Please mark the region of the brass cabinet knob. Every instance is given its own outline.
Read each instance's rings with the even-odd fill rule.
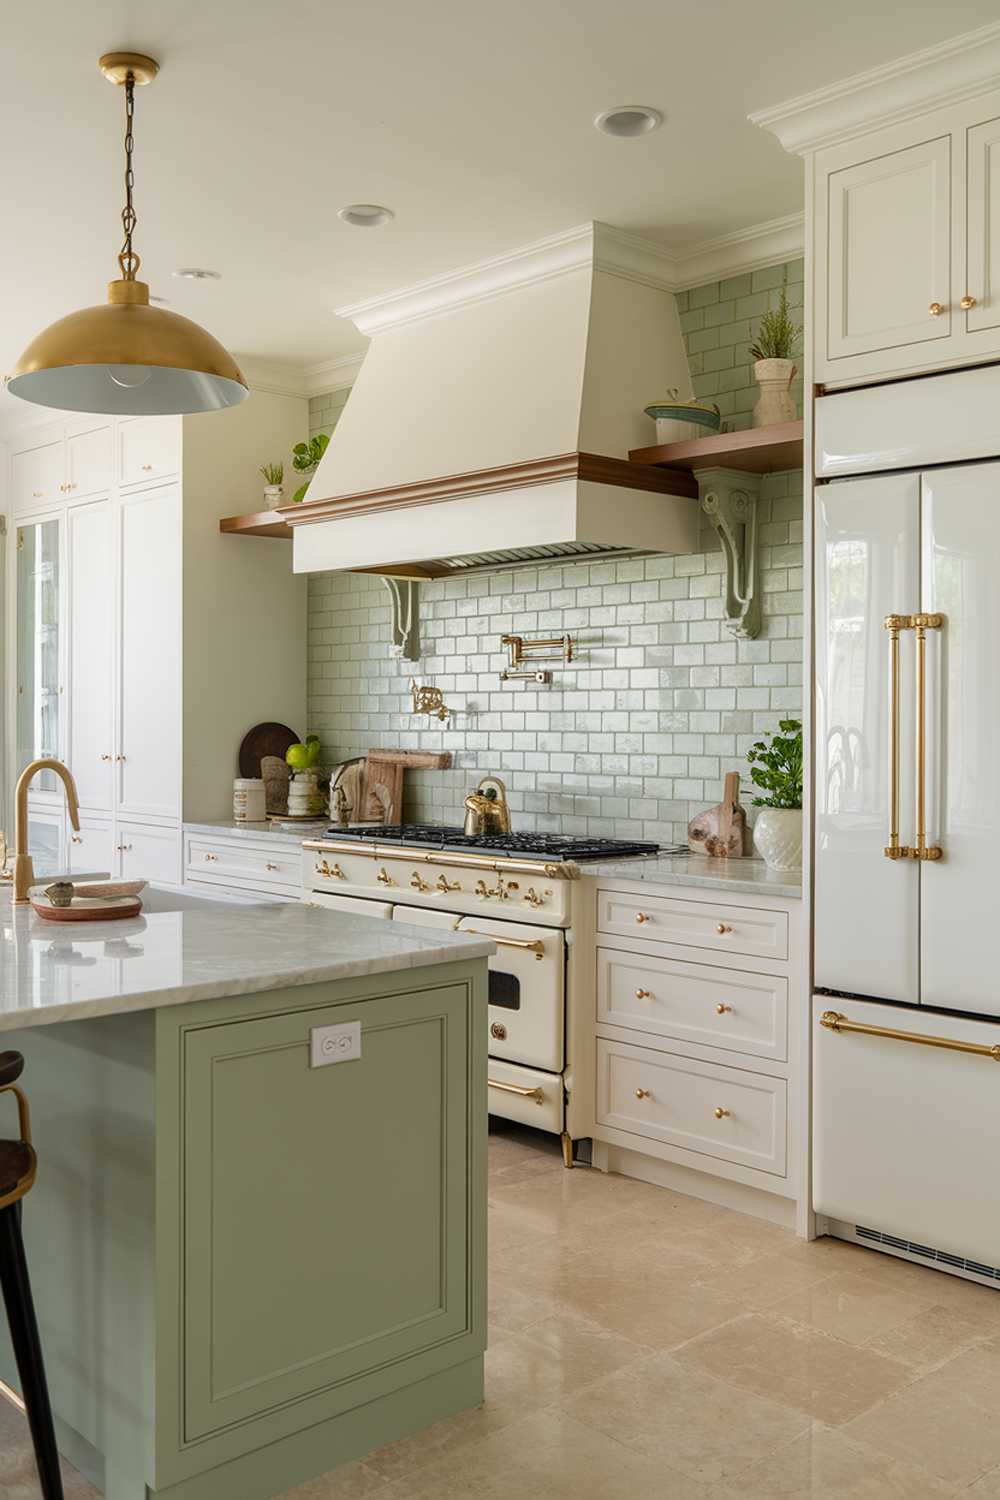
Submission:
[[[937,317],[941,316],[945,309],[943,304],[934,300],[929,307],[930,316]]]
[[[716,931],[718,935],[725,935],[732,932],[732,927],[724,923],[721,922],[716,925]]]
[[[714,1116],[718,1121],[730,1116],[730,1111],[723,1107],[719,1106],[714,1109]]]
[[[265,862],[265,869],[269,871],[273,871],[278,869],[278,865],[272,862]]]
[[[968,311],[977,305],[977,299],[973,296],[967,294],[960,299],[960,307],[964,310]]]
[[[218,857],[216,853],[207,852],[204,857],[206,861],[211,862],[217,861]]]
[[[727,1003],[721,1002],[715,1006],[717,1014],[721,1016],[732,1011],[733,1007]]]
[[[123,763],[126,761],[126,757],[124,754],[120,754],[115,757],[115,761]]]
[[[642,1000],[651,998],[651,993],[648,989],[639,987],[635,991],[635,999]]]
[[[144,472],[149,472],[153,470],[153,465],[149,463],[146,463],[141,466]]]
[[[83,840],[81,835],[75,833],[71,835],[71,842],[75,844],[82,844]]]
[[[647,1099],[651,1097],[650,1091],[642,1088],[636,1088],[635,1092],[635,1096],[638,1100]]]
[[[424,892],[430,890],[430,885],[424,881],[419,872],[413,872],[409,883],[411,887],[419,892]]]
[[[449,882],[445,874],[440,874],[436,882],[436,888],[438,892],[445,894],[462,889],[459,880]]]
[[[635,915],[635,921],[639,924],[643,924],[650,920],[648,914],[641,912],[637,912]]]
[[[387,886],[392,886],[396,884],[385,868],[381,867],[376,878],[377,882]]]
[[[100,759],[103,762],[111,762],[113,758],[111,754],[101,754]]]

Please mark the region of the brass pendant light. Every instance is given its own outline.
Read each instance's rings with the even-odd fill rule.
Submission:
[[[118,259],[122,277],[108,283],[108,303],[76,311],[49,326],[28,345],[7,382],[7,390],[32,403],[62,410],[121,415],[164,415],[218,410],[241,402],[249,393],[245,377],[223,346],[195,322],[150,304],[148,284],[135,279],[141,262],[131,243],[137,217],[132,203],[134,85],[151,83],[158,71],[158,63],[145,55],[121,52],[103,55],[99,65],[106,78],[124,88],[126,110],[124,240]]]

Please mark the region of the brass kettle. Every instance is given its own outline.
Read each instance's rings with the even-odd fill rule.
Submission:
[[[510,833],[511,829],[510,813],[506,798],[506,789],[502,780],[495,776],[487,776],[481,780],[476,789],[465,798],[465,808],[464,833],[469,836]]]

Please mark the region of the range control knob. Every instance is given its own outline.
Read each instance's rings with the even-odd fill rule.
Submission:
[[[498,1041],[503,1041],[507,1039],[507,1029],[503,1023],[493,1022],[490,1028],[490,1034],[492,1038]]]

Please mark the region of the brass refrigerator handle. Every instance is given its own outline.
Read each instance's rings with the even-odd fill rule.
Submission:
[[[892,860],[905,859],[936,861],[944,857],[940,846],[927,846],[926,834],[926,630],[943,628],[945,617],[939,613],[919,613],[912,615],[891,614],[884,618],[884,628],[889,632],[890,662],[889,714],[890,724],[890,796],[889,841],[884,850],[884,856]],[[901,846],[899,836],[899,631],[914,629],[916,642],[917,739],[916,750],[916,847]]]
[[[846,1016],[834,1011],[825,1011],[820,1018],[820,1025],[836,1033],[852,1033],[879,1037],[952,1051],[987,1057],[1000,1063],[1000,1044],[988,1045],[961,1041],[934,1035],[926,1035],[850,1021]]]
[[[530,1088],[511,1083],[488,1079],[488,1087],[494,1089],[510,1093],[531,1100],[540,1105],[544,1102],[544,1092],[540,1087]]]

